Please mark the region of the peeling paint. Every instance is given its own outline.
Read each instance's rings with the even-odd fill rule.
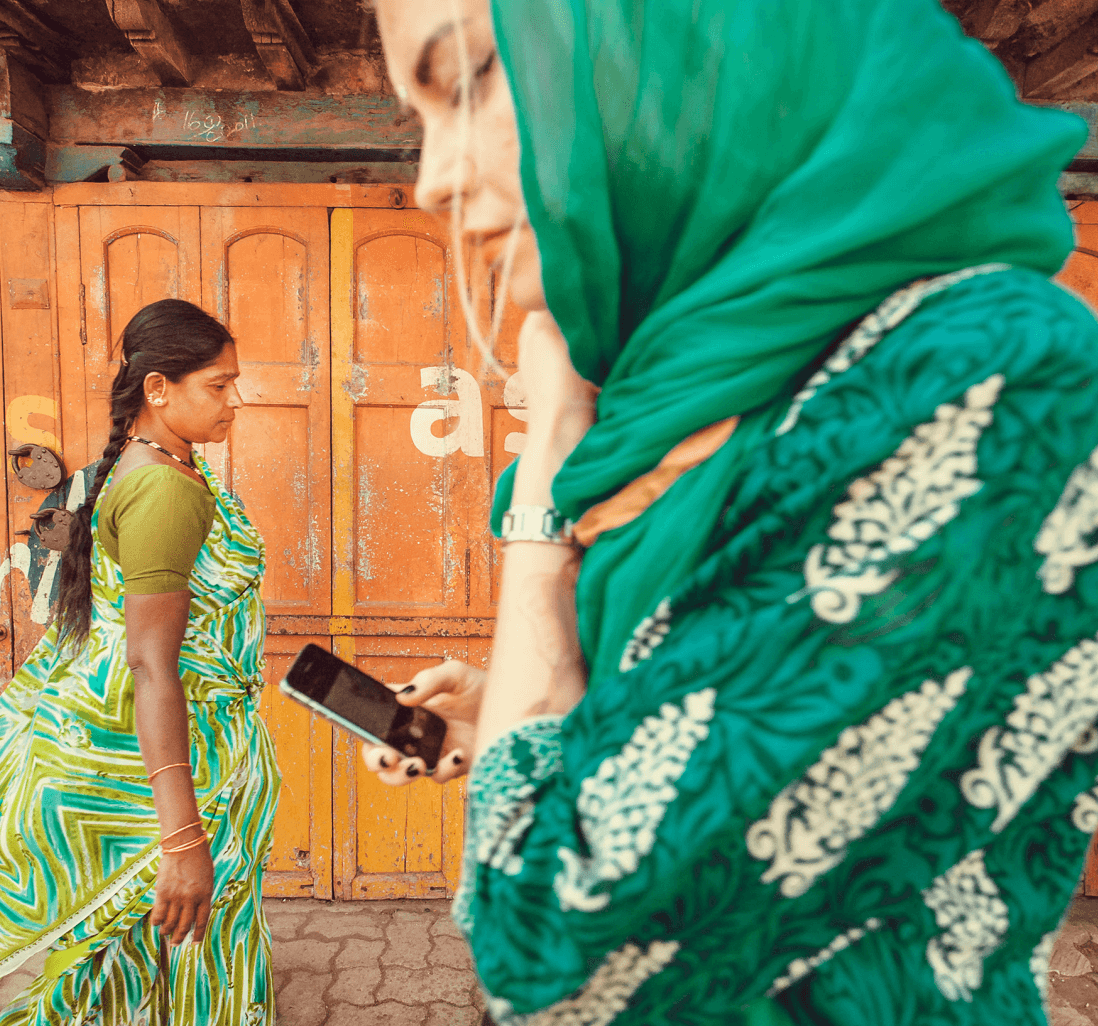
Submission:
[[[354,402],[360,402],[365,398],[367,391],[367,382],[369,375],[368,367],[360,364],[353,364],[350,375],[341,383],[341,387],[347,396]]]
[[[321,361],[320,347],[311,339],[307,338],[301,342],[301,361],[303,365],[297,391],[309,392],[314,390]]]

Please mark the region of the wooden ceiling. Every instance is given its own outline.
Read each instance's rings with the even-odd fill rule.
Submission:
[[[386,76],[371,0],[0,0],[0,188],[39,188],[50,182],[108,179],[287,181],[410,181],[418,158],[418,123],[396,103]],[[1024,98],[1063,104],[1083,114],[1098,130],[1098,0],[940,0],[970,35],[981,40],[1003,63]],[[1090,146],[1081,157],[1098,157],[1098,138]]]
[[[366,0],[247,0],[0,0],[0,47],[27,64],[44,82],[71,85],[93,91],[161,86],[266,91],[349,93],[383,92],[387,90],[375,18]]]
[[[368,0],[0,0],[0,47],[27,65],[45,83],[71,85],[91,91],[150,88],[158,86],[257,91],[314,91],[335,95],[388,92],[375,18]],[[1098,100],[1098,0],[942,0],[943,7],[959,18],[966,33],[984,42],[1003,62],[1026,98]]]
[[[966,33],[981,40],[1003,63],[1025,99],[1098,101],[1098,0],[942,0],[943,6],[959,18]]]

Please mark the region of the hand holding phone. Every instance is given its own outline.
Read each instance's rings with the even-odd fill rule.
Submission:
[[[454,659],[450,659],[418,672],[399,693],[398,702],[413,707],[423,706],[441,717],[447,725],[447,732],[438,764],[431,777],[436,783],[443,784],[466,773],[470,769],[475,752],[476,736],[487,671]],[[416,759],[401,756],[388,747],[366,743],[362,747],[362,757],[366,768],[388,786],[400,786],[412,782],[421,770]]]
[[[401,706],[394,694],[380,682],[314,644],[309,644],[299,653],[279,687],[284,693],[375,745],[385,745],[408,757],[420,757],[431,772],[436,767],[447,728],[444,720],[425,708]]]

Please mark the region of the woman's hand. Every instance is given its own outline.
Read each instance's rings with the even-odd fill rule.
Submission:
[[[408,685],[390,685],[400,703],[407,706],[424,706],[447,722],[447,730],[438,764],[431,778],[440,785],[467,772],[471,761],[486,672],[455,660],[449,660],[441,664],[419,672]],[[385,783],[393,786],[406,784],[427,772],[426,764],[420,757],[406,758],[390,747],[364,744],[362,752],[365,765]]]
[[[213,864],[208,844],[204,844],[176,854],[162,853],[157,877],[155,900],[151,915],[151,925],[160,928],[161,935],[170,935],[172,945],[181,944],[193,927],[193,943],[198,944],[203,940],[210,915],[214,880]]]

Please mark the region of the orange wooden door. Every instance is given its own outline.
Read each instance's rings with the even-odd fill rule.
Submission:
[[[346,622],[346,631],[334,639],[334,651],[383,680],[405,680],[442,657],[466,658],[470,618],[471,560],[468,510],[483,501],[481,406],[479,386],[452,354],[463,355],[464,333],[455,301],[445,239],[430,218],[410,210],[337,210],[332,214],[333,444],[336,459],[333,495],[333,539],[336,555],[332,613]],[[388,789],[362,770],[355,739],[337,730],[335,766],[335,889],[343,898],[420,896],[448,894],[455,884],[463,817],[462,784]]]
[[[109,429],[107,397],[117,366],[117,342],[128,319],[144,305],[161,298],[183,298],[203,306],[224,321],[237,339],[242,371],[241,392],[246,403],[227,443],[206,453],[228,486],[236,490],[267,541],[268,561],[265,598],[270,613],[312,613],[326,618],[330,611],[330,481],[328,384],[328,244],[326,210],[199,209],[198,205],[159,208],[88,206],[79,209],[79,257],[83,297],[81,334],[89,455],[93,460],[102,450]],[[276,826],[276,843],[265,885],[269,893],[331,896],[331,730],[268,688],[260,708],[274,736],[284,780]],[[291,656],[307,639],[274,639],[269,647],[268,679],[275,685]]]
[[[3,370],[19,388],[60,404],[70,471],[99,456],[107,435],[107,400],[119,337],[129,317],[147,302],[169,296],[195,301],[224,321],[237,339],[245,403],[227,443],[205,452],[225,482],[239,494],[267,542],[268,681],[275,686],[295,653],[309,641],[327,646],[385,680],[400,680],[447,656],[485,664],[493,625],[498,548],[486,530],[494,479],[522,444],[521,388],[509,372],[503,379],[484,374],[480,354],[467,338],[445,231],[418,211],[377,206],[333,212],[280,192],[269,206],[206,186],[149,194],[159,206],[127,193],[115,206],[91,192],[54,211],[57,301],[45,307],[0,303],[0,332],[14,323],[45,360],[26,374],[17,350],[6,346]],[[270,894],[352,898],[446,895],[456,887],[463,823],[463,784],[385,789],[361,769],[357,742],[286,700],[271,686],[260,707],[276,743],[284,780],[265,890]],[[35,258],[49,265],[50,206],[41,203],[43,213],[27,213],[26,239],[46,224],[45,246]],[[518,316],[510,310],[498,356],[512,370]],[[61,433],[55,419],[36,411],[26,420],[32,429]],[[479,289],[487,321],[492,289]],[[38,266],[23,253],[20,267]]]
[[[40,576],[56,574],[56,560],[32,573],[25,533],[30,526],[29,514],[38,509],[46,493],[23,484],[14,475],[6,454],[9,448],[26,443],[41,444],[61,453],[61,438],[54,291],[52,281],[52,206],[38,198],[13,197],[0,202],[0,217],[5,228],[0,233],[0,340],[3,356],[0,378],[5,424],[4,470],[0,491],[7,513],[0,524],[0,544],[4,548],[0,568],[0,679],[9,680],[13,669],[13,639],[16,666],[22,661],[43,633],[48,615],[49,580],[43,589]]]
[[[238,415],[226,444],[210,454],[225,482],[240,495],[266,543],[267,568],[262,595],[271,621],[290,615],[326,618],[331,612],[329,334],[327,210],[312,208],[247,208],[204,208],[201,216],[203,305],[226,325],[236,340],[241,369],[240,390],[246,406]],[[265,875],[265,890],[268,894],[331,897],[331,727],[277,691],[277,684],[295,653],[310,639],[326,645],[328,639],[272,636],[268,644],[268,686],[260,708],[274,739],[284,780],[275,825],[275,847]]]
[[[360,209],[332,213],[333,443],[334,456],[333,539],[336,555],[332,617],[343,633],[334,639],[335,651],[384,681],[403,681],[445,657],[485,664],[494,616],[493,546],[487,529],[493,479],[523,425],[505,410],[504,383],[483,374],[483,359],[466,332],[446,229],[418,210]],[[459,870],[464,804],[463,781],[439,789],[426,782],[393,791],[363,770],[356,740],[337,730],[335,757],[335,891],[345,898],[423,896],[453,893]],[[508,324],[505,359],[513,359],[514,318]]]

